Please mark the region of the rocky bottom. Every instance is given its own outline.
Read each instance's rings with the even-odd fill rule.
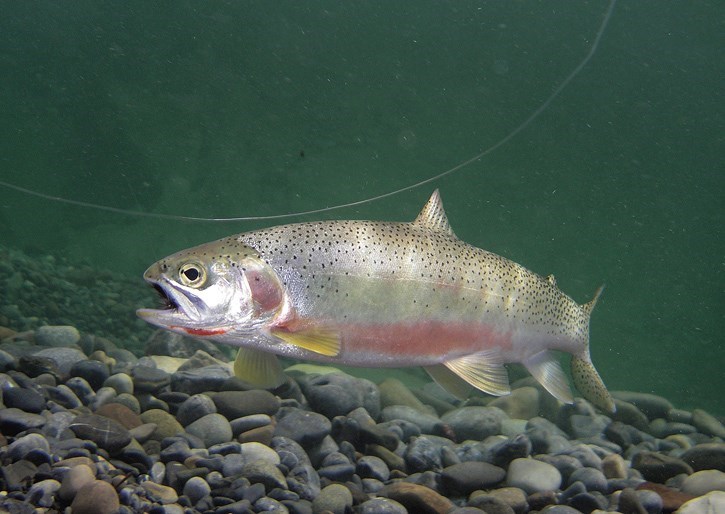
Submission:
[[[328,368],[300,365],[288,369],[289,381],[275,391],[256,390],[233,376],[229,365],[215,349],[168,334],[153,341],[153,352],[190,356],[181,359],[157,354],[140,358],[104,339],[83,335],[70,326],[48,326],[20,334],[0,327],[0,460],[0,513],[70,512],[74,514],[149,513],[387,513],[474,513],[505,514],[533,512],[556,514],[616,511],[626,513],[725,513],[725,431],[722,420],[704,411],[677,410],[663,397],[632,392],[615,392],[617,413],[606,417],[581,398],[572,405],[560,405],[529,378],[514,383],[512,395],[499,398],[474,397],[461,404],[433,384],[413,391],[393,377],[378,384]]]

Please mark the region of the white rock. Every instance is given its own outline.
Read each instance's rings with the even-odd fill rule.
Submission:
[[[714,491],[702,496],[691,500],[683,504],[674,514],[717,514],[725,512],[725,492],[719,491]]]
[[[530,458],[519,458],[512,461],[509,466],[506,479],[507,485],[520,488],[530,494],[532,493],[553,490],[557,490],[561,484],[562,478],[560,473],[553,465]]]
[[[280,463],[280,458],[276,451],[258,442],[249,442],[241,444],[241,454],[246,462],[250,462],[259,460],[264,461],[276,466]]]

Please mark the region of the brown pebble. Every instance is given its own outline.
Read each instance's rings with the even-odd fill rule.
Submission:
[[[115,489],[109,483],[100,480],[96,480],[80,488],[71,505],[71,510],[73,514],[113,514],[119,509],[120,505],[118,495]]]
[[[125,405],[118,403],[112,402],[103,405],[97,409],[95,413],[118,422],[126,429],[132,429],[142,425],[143,423],[140,416],[135,413]]]
[[[254,428],[240,434],[237,439],[240,443],[257,442],[269,446],[274,435],[274,425],[267,425],[260,427]]]
[[[455,508],[455,505],[448,499],[429,488],[421,485],[411,483],[399,482],[385,486],[378,494],[381,496],[387,497],[401,503],[410,512],[414,512],[422,514],[445,514]]]
[[[644,482],[637,487],[637,490],[648,490],[653,491],[661,497],[663,502],[663,512],[671,512],[677,510],[681,505],[695,497],[692,495],[673,489],[661,484],[650,482]]]

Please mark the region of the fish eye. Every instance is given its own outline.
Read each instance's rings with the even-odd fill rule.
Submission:
[[[206,278],[204,269],[201,265],[191,262],[193,263],[187,263],[181,266],[179,270],[179,277],[182,284],[187,286],[196,287],[202,286]]]

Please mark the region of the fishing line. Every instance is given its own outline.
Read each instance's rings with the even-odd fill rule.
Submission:
[[[170,214],[154,213],[119,208],[56,196],[29,189],[0,180],[0,185],[19,192],[44,199],[81,207],[133,216],[184,221],[219,222],[270,220],[295,217],[332,211],[361,205],[373,202],[405,192],[435,181],[452,174],[466,167],[488,155],[507,143],[525,129],[542,114],[589,62],[597,50],[612,15],[617,0],[611,0],[606,11],[602,22],[596,33],[589,51],[583,59],[553,91],[550,96],[521,123],[501,139],[481,152],[443,172],[401,188],[375,196],[351,202],[315,209],[290,213],[271,215],[218,218],[194,217]]]

